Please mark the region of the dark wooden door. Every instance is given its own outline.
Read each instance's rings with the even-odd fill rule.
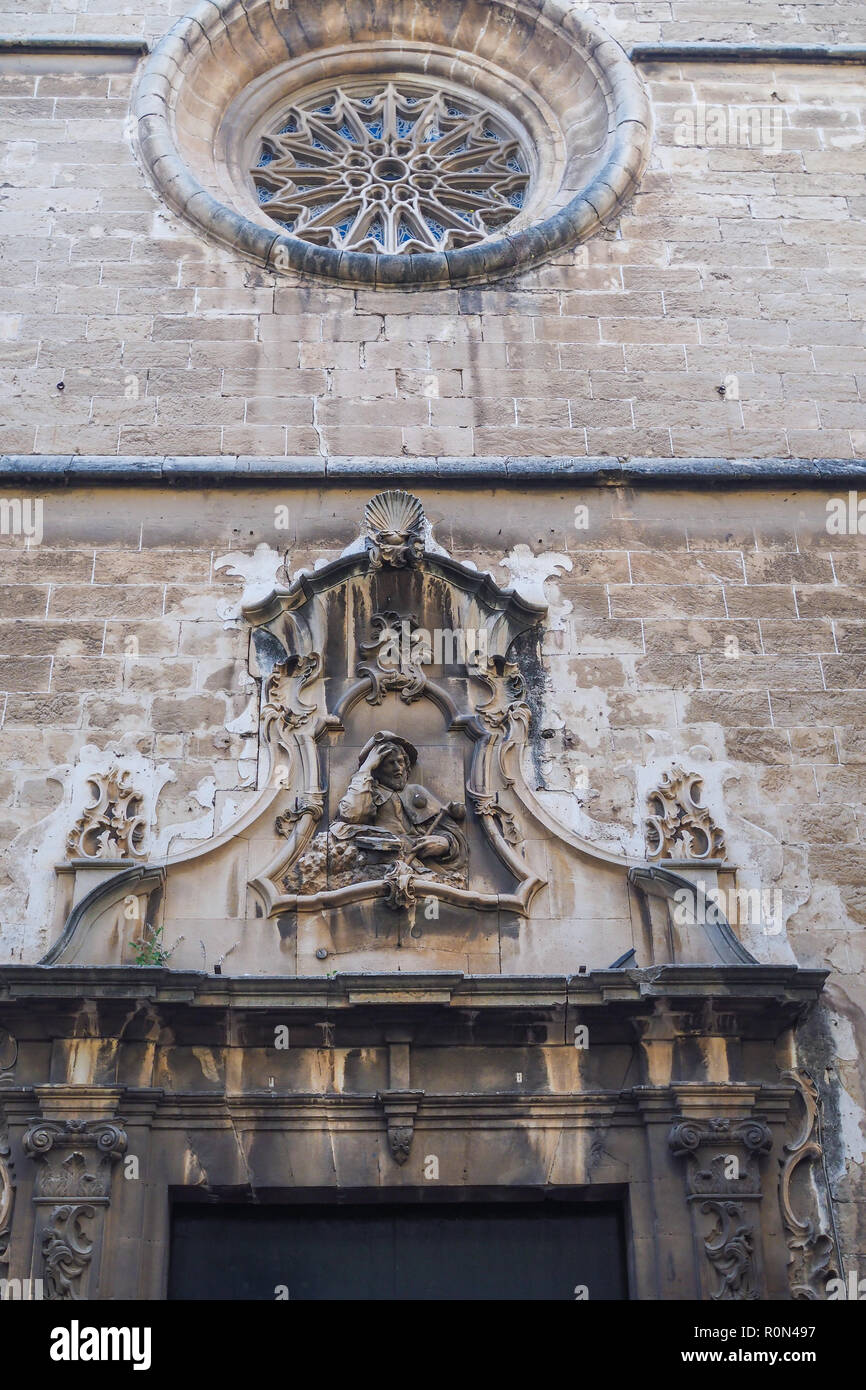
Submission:
[[[259,1206],[182,1204],[173,1209],[169,1299],[273,1300],[284,1289],[291,1300],[574,1300],[576,1287],[586,1286],[590,1301],[628,1298],[622,1214],[620,1204],[541,1200],[413,1203],[301,1204]]]

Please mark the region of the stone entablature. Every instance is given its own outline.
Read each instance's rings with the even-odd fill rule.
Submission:
[[[18,1185],[9,1252],[11,1278],[45,1278],[50,1298],[160,1298],[164,1296],[170,1195],[264,1202],[337,1190],[348,1193],[423,1186],[425,1160],[437,1156],[439,1188],[465,1193],[504,1185],[625,1200],[632,1237],[630,1296],[643,1299],[789,1298],[784,1187],[772,1155],[799,1150],[800,1085],[779,1070],[777,1046],[817,998],[825,975],[792,967],[620,969],[573,977],[472,978],[454,974],[359,974],[320,979],[235,979],[161,969],[11,966],[0,969],[0,1024],[19,1039],[14,1082],[0,1093]],[[112,1232],[123,1232],[125,1259],[101,1240],[110,1195]],[[86,1058],[78,1035],[86,1016],[92,1047]]]

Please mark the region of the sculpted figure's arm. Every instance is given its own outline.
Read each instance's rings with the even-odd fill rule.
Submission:
[[[340,820],[352,824],[371,824],[375,822],[376,808],[373,798],[374,779],[373,774],[384,756],[383,748],[375,746],[351,780],[345,794],[339,803],[338,814]]]

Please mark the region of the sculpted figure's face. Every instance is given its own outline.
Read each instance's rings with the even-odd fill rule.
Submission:
[[[376,772],[376,779],[385,786],[392,790],[399,791],[405,787],[408,781],[410,769],[408,758],[404,750],[397,745],[389,745],[388,750],[381,762]]]

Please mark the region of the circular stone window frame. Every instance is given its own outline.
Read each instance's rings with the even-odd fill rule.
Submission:
[[[352,0],[335,11],[323,0],[271,0],[202,0],[162,38],[143,68],[133,96],[136,143],[145,170],[165,201],[204,235],[278,273],[291,272],[345,285],[384,288],[445,288],[497,279],[546,261],[601,231],[636,191],[648,160],[651,137],[650,105],[641,79],[622,48],[594,21],[562,0],[454,0],[433,10],[425,0],[365,0],[363,22],[368,32],[355,38],[356,18]],[[565,203],[546,214],[528,225],[515,225],[483,242],[443,252],[400,254],[343,251],[306,242],[229,207],[192,170],[186,153],[191,144],[209,157],[218,150],[234,193],[247,208],[249,167],[243,172],[244,192],[237,186],[240,170],[232,142],[241,139],[233,117],[222,131],[227,114],[268,89],[274,97],[271,106],[290,105],[293,92],[284,88],[279,99],[269,83],[281,69],[328,64],[334,51],[353,61],[341,79],[347,83],[362,76],[354,57],[363,49],[392,45],[450,57],[451,71],[474,70],[476,86],[483,68],[488,83],[499,84],[504,70],[479,50],[496,19],[506,38],[517,33],[525,49],[534,43],[538,53],[529,69],[541,68],[541,82],[562,72],[562,59],[551,76],[543,61],[543,53],[570,49],[575,63],[575,101],[582,74],[591,73],[607,111],[607,156],[588,182]],[[518,94],[520,116],[510,115],[528,130],[547,104],[536,85],[508,73],[505,79]],[[439,23],[456,45],[446,50],[428,31]],[[380,38],[369,40],[371,22],[384,28]],[[333,14],[340,14],[343,34],[333,34]],[[402,23],[410,31],[405,40],[394,38]],[[308,27],[303,24],[305,5],[313,6]],[[214,70],[201,79],[200,68],[209,61]],[[262,133],[260,125],[243,133],[251,138]],[[177,134],[179,110],[185,139]],[[473,39],[471,45],[463,45],[464,31]],[[320,32],[327,42],[314,45]],[[534,182],[544,199],[541,179]]]
[[[239,208],[251,222],[268,215],[266,207],[255,202],[250,171],[263,135],[287,107],[340,86],[353,87],[379,81],[426,83],[454,96],[480,100],[515,138],[530,165],[529,197],[503,233],[509,237],[533,223],[545,200],[545,194],[561,178],[566,162],[566,145],[551,107],[536,90],[520,79],[474,57],[427,44],[409,44],[399,40],[368,44],[346,45],[282,64],[256,79],[237,96],[226,111],[215,142],[215,156],[228,170]],[[508,98],[515,90],[519,93],[520,119],[515,116]],[[494,238],[487,238],[481,245],[489,245]],[[386,259],[409,259],[403,255]],[[378,259],[373,253],[360,253]]]

